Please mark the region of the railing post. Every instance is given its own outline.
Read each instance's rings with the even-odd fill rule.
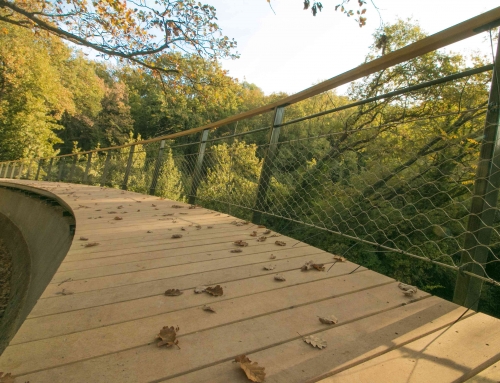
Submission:
[[[477,311],[483,281],[461,272],[467,271],[480,276],[484,276],[484,269],[490,250],[488,246],[497,209],[496,209],[500,185],[500,82],[500,44],[498,44],[492,79],[485,125],[479,160],[474,187],[474,194],[472,200],[463,250],[461,256],[461,267],[457,277],[453,301],[459,304]]]
[[[53,156],[50,160],[47,172],[46,179],[44,180],[49,181],[50,181],[50,177],[53,163]]]
[[[21,161],[19,169],[18,176],[17,178],[20,179],[22,178],[22,173],[24,166],[24,162]]]
[[[130,148],[127,164],[125,172],[124,177],[122,188],[123,190],[127,190],[128,186],[128,181],[133,161],[133,157],[135,149],[135,145],[132,145]]]
[[[88,179],[88,174],[90,170],[92,158],[92,152],[90,152],[89,154],[88,152],[88,157],[85,172],[83,178],[83,183],[87,183]]]
[[[156,160],[149,192],[150,195],[154,195],[155,193],[156,188],[158,179],[161,171],[162,159],[165,146],[165,140],[161,140],[158,155]]]
[[[33,164],[33,159],[30,159],[30,160],[27,171],[26,178],[27,179],[29,180],[31,172],[32,162]]]
[[[100,186],[102,187],[106,185],[107,178],[107,174],[109,170],[109,165],[111,157],[111,150],[108,150],[106,154],[106,157],[102,175],[101,177]]]
[[[72,182],[77,161],[78,157],[78,154],[74,154],[71,169],[70,167],[70,172],[68,176],[68,182]]]
[[[4,178],[4,169],[5,171],[4,167],[7,166],[3,163],[2,162],[0,169],[0,178]]]
[[[13,179],[14,178],[14,174],[16,166],[16,162],[14,162],[12,168],[11,173],[9,178]]]
[[[36,174],[35,179],[37,181],[38,181],[39,177],[42,164],[43,160],[44,159],[38,159],[38,165]]]
[[[205,151],[209,133],[209,129],[205,129],[202,133],[202,137],[200,142],[198,156],[193,173],[192,180],[191,189],[188,201],[191,204],[195,204],[197,192],[198,187],[201,180],[202,172],[202,168]]]
[[[64,162],[63,158],[59,158],[58,165],[59,170],[58,173],[57,181],[60,182],[62,179],[63,174]]]
[[[261,205],[261,209],[266,206],[266,200],[267,192],[272,174],[273,161],[276,153],[280,131],[280,126],[283,120],[285,106],[280,106],[275,109],[274,120],[269,145],[264,158],[257,191],[256,198],[254,205],[252,220],[253,224],[258,224],[261,222],[262,214],[258,209],[258,205]]]

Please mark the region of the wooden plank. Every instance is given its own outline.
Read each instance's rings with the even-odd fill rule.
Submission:
[[[408,300],[399,290],[396,283],[393,284],[367,290],[354,294],[326,300],[284,310],[271,314],[235,322],[227,325],[190,333],[179,332],[180,349],[159,349],[153,340],[159,329],[154,328],[149,330],[151,335],[149,344],[87,360],[77,362],[27,375],[21,375],[21,379],[39,383],[65,380],[73,382],[104,382],[117,381],[122,382],[153,381],[171,377],[204,367],[212,363],[231,359],[236,355],[254,350],[267,348],[297,338],[297,331],[306,334],[324,330],[324,325],[317,320],[317,315],[334,312],[342,323],[346,324],[377,313],[397,307]],[[167,323],[163,321],[167,325],[179,325],[184,328],[182,323]],[[237,310],[245,309],[241,306],[233,308]]]
[[[350,381],[359,382],[369,381],[375,383],[387,383],[387,374],[391,374],[393,383],[403,382],[426,383],[430,381],[443,382],[456,382],[464,380],[500,358],[500,320],[480,313],[458,323],[452,327],[438,331],[423,338],[402,346],[397,349],[328,378],[321,381],[323,383],[333,383]]]
[[[345,369],[345,366],[355,365],[388,352],[402,345],[422,337],[452,323],[464,310],[460,307],[435,297],[403,306],[344,325],[340,321],[338,325],[327,327],[316,335],[327,341],[327,348],[319,350],[306,344],[298,337],[288,342],[247,354],[251,360],[266,368],[266,383],[300,383],[316,381],[318,377]],[[183,383],[246,382],[241,370],[228,360],[222,363],[194,371],[168,381],[174,383]],[[387,373],[385,383],[394,382],[394,373]],[[353,383],[358,381],[344,380],[343,382]],[[360,382],[372,382],[370,380]],[[466,315],[475,314],[471,312]]]
[[[167,280],[165,280],[162,294],[135,300],[130,300],[108,305],[67,312],[67,313],[34,318],[30,317],[26,320],[24,326],[19,330],[14,339],[14,343],[24,342],[102,326],[166,312],[181,309],[185,306],[178,307],[177,304],[189,301],[188,297],[192,295],[192,290],[183,295],[181,299],[166,299],[163,295],[164,291],[170,288],[180,288]],[[283,272],[278,267],[272,271],[264,271],[261,264],[255,267],[263,274],[268,275],[266,284],[260,279],[256,282],[254,278],[239,280],[221,284],[223,288],[228,291],[224,297],[231,297],[233,292],[246,296],[250,285],[252,292],[257,292],[270,287],[275,288],[283,288],[287,286],[274,281],[273,276],[276,272]],[[291,284],[309,281],[325,276],[326,273],[317,273],[318,275],[311,273],[305,275],[296,268],[288,273]],[[332,276],[345,274],[353,269],[339,268],[330,272]],[[302,258],[302,263],[306,258]],[[200,284],[196,284],[193,288]]]
[[[262,264],[268,262],[272,251],[267,251],[259,253],[251,254],[243,253],[243,255],[226,259],[218,259],[182,265],[176,265],[146,270],[138,270],[134,272],[91,278],[93,279],[80,279],[66,282],[64,285],[70,292],[77,293],[87,291],[98,290],[148,281],[198,273],[206,271],[228,268],[251,264]],[[324,263],[331,262],[332,258],[331,254],[320,251],[314,248],[305,246],[306,247],[297,247],[287,253],[287,258],[301,257],[302,264],[306,261],[304,255],[310,256],[314,253],[318,261]],[[56,282],[48,285],[41,297],[52,296],[60,292],[62,288]]]
[[[102,290],[96,290],[68,295],[55,295],[39,300],[30,314],[29,318],[32,318],[100,306],[154,296],[163,294],[166,289],[165,285],[174,286],[181,290],[191,289],[200,285],[212,285],[261,276],[262,268],[251,264],[228,269],[216,270],[164,279],[123,286],[114,287]],[[304,283],[313,278],[317,279],[328,278],[334,275],[341,275],[348,274],[357,269],[355,273],[367,270],[363,267],[359,267],[351,262],[338,264],[327,273],[322,273],[312,276],[308,273],[296,274],[293,280],[289,278],[281,285],[286,286],[292,283]],[[285,275],[291,271],[295,272],[304,262],[304,258],[295,258],[289,260],[280,272]],[[278,258],[274,264],[279,265],[279,254]]]
[[[338,300],[341,296],[352,295],[355,299],[360,291],[384,284],[391,283],[391,279],[372,272],[366,272],[362,279],[355,275],[327,279],[296,286],[290,286],[286,289],[280,288],[256,294],[251,290],[255,283],[249,285],[247,280],[237,284],[228,285],[226,291],[232,296],[238,296],[241,291],[250,294],[237,298],[221,300],[204,294],[196,295],[192,293],[181,298],[161,297],[165,301],[175,301],[176,306],[184,308],[175,311],[132,321],[38,341],[20,344],[9,348],[5,356],[11,365],[23,367],[15,373],[25,373],[59,365],[63,359],[64,364],[146,345],[151,342],[151,332],[163,327],[163,323],[180,323],[184,334],[194,333],[222,326],[251,318],[255,318],[271,314],[295,306],[308,305],[312,301],[317,302],[334,297]],[[200,310],[204,303],[216,309],[218,316]],[[30,353],[30,364],[22,366],[26,353]],[[268,286],[278,284],[267,278]],[[78,343],[78,353],[71,350]],[[259,282],[266,284],[262,277]],[[391,292],[395,288],[392,282]]]
[[[500,363],[496,363],[491,366],[480,372],[476,375],[467,380],[467,383],[500,383]]]

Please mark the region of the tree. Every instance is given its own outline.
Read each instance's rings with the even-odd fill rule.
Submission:
[[[237,57],[232,52],[237,43],[222,35],[216,21],[216,9],[212,6],[191,0],[159,0],[151,1],[143,0],[127,2],[123,0],[90,1],[86,0],[28,0],[18,1],[0,0],[0,21],[39,33],[43,31],[77,45],[93,49],[104,57],[113,57],[163,73],[179,72],[175,62],[163,60],[158,64],[158,60],[164,53],[178,50],[192,53],[211,59],[222,57]]]

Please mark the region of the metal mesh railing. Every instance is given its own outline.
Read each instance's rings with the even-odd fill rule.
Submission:
[[[351,250],[355,245],[364,246],[365,251],[409,256],[420,261],[458,272],[459,278],[472,278],[500,286],[500,214],[498,196],[500,173],[497,148],[499,86],[494,83],[490,91],[493,63],[470,70],[428,78],[417,83],[391,81],[392,72],[384,70],[350,85],[348,97],[329,91],[292,105],[279,107],[274,112],[243,120],[202,133],[201,141],[191,142],[181,139],[164,140],[47,159],[20,161],[0,164],[0,177],[72,182],[119,188],[197,204],[251,221],[273,226],[279,231],[303,240],[326,232],[338,238],[329,242],[328,250]]]

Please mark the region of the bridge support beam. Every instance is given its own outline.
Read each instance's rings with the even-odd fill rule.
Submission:
[[[255,224],[260,224],[262,217],[262,211],[265,211],[267,206],[267,192],[272,174],[273,163],[277,149],[281,125],[284,115],[284,110],[285,106],[280,106],[275,109],[274,119],[268,148],[264,158],[255,202],[254,203],[252,221]]]
[[[464,270],[483,277],[490,250],[489,246],[493,225],[497,211],[497,206],[500,184],[500,49],[500,42],[497,47],[496,59],[494,66],[485,125],[479,160],[474,187],[474,193],[469,214],[466,234],[460,263],[461,267],[457,277],[453,301],[458,304],[477,310],[481,293],[483,281],[470,275],[463,273]]]

